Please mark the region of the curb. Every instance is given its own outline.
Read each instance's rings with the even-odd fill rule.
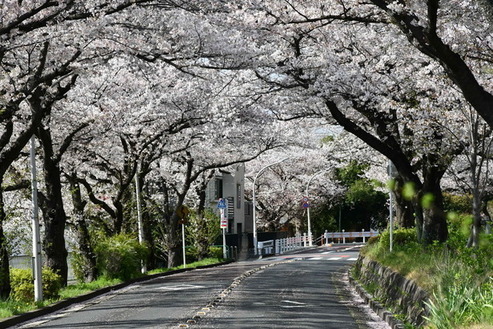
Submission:
[[[351,275],[352,274],[348,271],[349,282],[355,289],[360,296],[364,301],[383,321],[387,322],[392,329],[405,329],[405,326],[403,322],[396,318],[394,314],[387,310],[385,308],[382,304],[374,300],[372,295],[367,292]]]
[[[185,268],[157,274],[148,275],[130,280],[116,285],[103,288],[90,292],[86,294],[66,299],[44,307],[21,314],[10,317],[0,321],[0,328],[7,328],[54,312],[68,307],[74,304],[83,302],[115,290],[119,290],[132,284],[146,281],[161,277],[172,275],[197,269],[203,269],[226,265],[235,261],[230,260],[221,263],[215,264],[198,266],[194,268]]]

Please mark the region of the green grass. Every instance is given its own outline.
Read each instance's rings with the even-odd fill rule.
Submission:
[[[413,280],[421,287],[430,293],[432,297],[428,305],[430,312],[428,319],[428,328],[432,329],[469,328],[490,328],[493,324],[493,261],[493,247],[491,243],[491,236],[485,236],[484,240],[489,242],[478,248],[466,248],[467,235],[462,235],[451,231],[451,237],[446,244],[433,244],[425,247],[416,242],[415,233],[411,230],[398,230],[394,236],[393,252],[389,252],[389,237],[387,232],[383,233],[378,240],[374,240],[361,251],[364,255],[400,273],[409,279]]]
[[[60,290],[60,296],[59,300],[61,300],[86,294],[93,291],[110,286],[116,285],[123,282],[119,279],[114,279],[98,278],[97,280],[87,283],[79,283],[70,285]]]
[[[116,279],[108,279],[101,277],[94,281],[87,283],[79,283],[73,284],[61,289],[59,293],[60,297],[57,299],[46,300],[42,302],[34,303],[36,302],[20,302],[10,299],[2,301],[0,299],[0,319],[6,318],[34,310],[41,307],[49,305],[62,300],[83,295],[102,288],[122,283],[122,280]],[[223,262],[223,259],[215,258],[208,258],[198,262],[187,264],[187,268],[194,268],[198,266],[202,266],[215,264]],[[148,272],[147,275],[167,272],[178,269],[183,268],[183,265],[177,267],[168,269],[168,268],[157,269]]]
[[[36,302],[27,303],[29,302],[20,302],[9,299],[5,301],[0,301],[0,318],[5,318],[20,314],[34,310],[38,308],[46,306],[54,302],[50,300],[34,303]]]
[[[186,265],[186,268],[195,268],[199,266],[203,266],[215,264],[220,263],[224,261],[224,259],[218,258],[207,258],[201,261],[192,262],[192,263]],[[185,266],[182,265],[171,268],[160,268],[153,270],[149,271],[148,274],[153,274],[162,273],[170,271],[185,268],[183,267]]]

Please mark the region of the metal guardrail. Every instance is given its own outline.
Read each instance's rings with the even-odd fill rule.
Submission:
[[[366,244],[366,239],[381,234],[377,231],[367,231],[363,230],[360,232],[345,232],[343,229],[342,232],[325,232],[323,236],[327,244],[329,240],[336,241],[334,240],[339,240],[339,242],[346,243],[346,239],[349,238],[349,239],[362,238],[362,242]]]
[[[281,254],[290,251],[301,249],[310,246],[308,235],[304,234],[293,237],[273,240],[261,241],[258,242],[258,250],[260,255],[264,255]],[[316,238],[312,243],[314,245],[320,245],[329,244],[329,241],[335,242],[336,240],[340,243],[346,243],[346,239],[352,239],[361,238],[363,243],[366,243],[367,239],[368,238],[379,235],[379,231],[367,231],[363,230],[360,232],[345,232],[344,230],[341,232],[326,232],[322,235]]]

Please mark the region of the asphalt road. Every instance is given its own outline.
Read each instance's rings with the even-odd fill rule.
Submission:
[[[344,277],[350,264],[356,260],[357,251],[339,251],[327,247],[302,252],[297,254],[266,258],[254,261],[240,262],[214,268],[197,270],[160,278],[133,285],[118,291],[107,294],[82,304],[74,305],[66,310],[20,325],[15,328],[119,328],[248,328],[330,328],[359,329],[368,328],[369,316],[357,306],[347,288]]]

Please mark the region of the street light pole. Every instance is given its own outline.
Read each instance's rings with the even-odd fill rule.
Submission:
[[[38,214],[37,187],[37,178],[35,154],[35,138],[33,134],[31,138],[30,151],[32,195],[32,221],[33,239],[32,243],[33,253],[33,266],[34,288],[34,300],[37,302],[43,301],[42,280],[41,246],[40,229]]]
[[[394,219],[393,212],[394,214],[393,205],[393,194],[392,189],[390,189],[389,194],[389,233],[390,235],[389,240],[390,238],[389,245],[389,251],[392,252],[393,250],[393,233]],[[391,160],[389,158],[388,165],[388,170],[389,176],[391,180],[394,179],[393,174],[393,166],[394,166]]]
[[[288,159],[288,157],[286,157],[281,160],[274,163],[268,165],[260,169],[256,175],[253,182],[253,193],[252,191],[253,196],[252,200],[253,206],[253,234],[254,254],[258,256],[258,242],[257,235],[256,214],[256,196],[255,191],[256,181],[260,174],[270,167],[280,163]]]
[[[324,172],[328,170],[329,169],[324,169],[314,174],[309,180],[306,186],[305,195],[308,200],[307,214],[308,236],[309,246],[312,246],[312,233],[311,228],[310,209],[311,207],[309,195],[309,188],[310,184],[315,177]]]
[[[138,235],[138,240],[141,246],[144,242],[144,234],[142,218],[141,202],[141,198],[140,181],[139,182],[140,176],[139,166],[137,163],[137,167],[135,177],[136,196],[137,210]],[[141,260],[141,273],[145,274],[144,273],[148,270],[147,269],[145,260]]]

